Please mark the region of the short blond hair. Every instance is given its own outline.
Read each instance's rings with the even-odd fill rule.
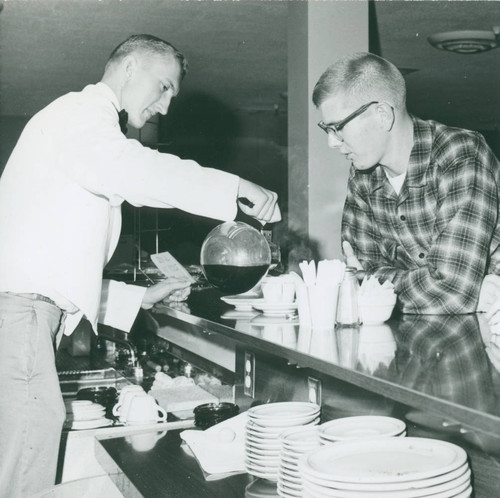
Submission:
[[[112,65],[120,61],[126,56],[132,53],[140,53],[148,55],[154,55],[165,56],[169,55],[173,57],[178,61],[181,71],[181,80],[187,73],[188,67],[188,63],[184,55],[171,44],[153,35],[141,34],[131,36],[117,46],[112,52],[109,57],[105,67],[105,71]]]
[[[315,86],[312,97],[314,105],[318,107],[330,97],[336,94],[340,94],[361,104],[371,101],[384,101],[399,109],[406,109],[406,84],[403,76],[396,66],[379,56],[365,52],[360,52],[343,57],[328,67],[319,79]]]

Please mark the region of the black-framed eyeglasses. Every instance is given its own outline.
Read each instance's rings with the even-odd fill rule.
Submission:
[[[340,132],[345,126],[345,125],[364,112],[368,109],[371,105],[380,103],[377,101],[372,101],[366,104],[365,104],[359,108],[342,120],[336,123],[325,124],[322,120],[317,125],[328,135],[332,135],[338,140],[342,142],[344,140]]]

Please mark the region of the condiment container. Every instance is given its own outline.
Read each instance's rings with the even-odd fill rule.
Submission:
[[[337,325],[347,327],[355,327],[360,324],[358,302],[359,284],[356,275],[356,269],[352,267],[346,267],[343,279],[339,287],[339,292],[337,305],[336,322]]]

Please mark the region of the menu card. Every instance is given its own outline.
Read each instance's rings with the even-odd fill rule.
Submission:
[[[164,252],[162,253],[152,254],[151,259],[158,269],[168,278],[173,278],[178,279],[187,280],[191,283],[195,283],[195,280],[183,266],[168,252]]]

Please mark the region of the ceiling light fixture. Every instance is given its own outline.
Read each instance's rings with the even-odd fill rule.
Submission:
[[[473,54],[487,51],[496,48],[500,47],[500,26],[494,26],[491,31],[478,31],[468,30],[445,32],[436,34],[428,37],[429,43],[436,48],[462,54]]]

